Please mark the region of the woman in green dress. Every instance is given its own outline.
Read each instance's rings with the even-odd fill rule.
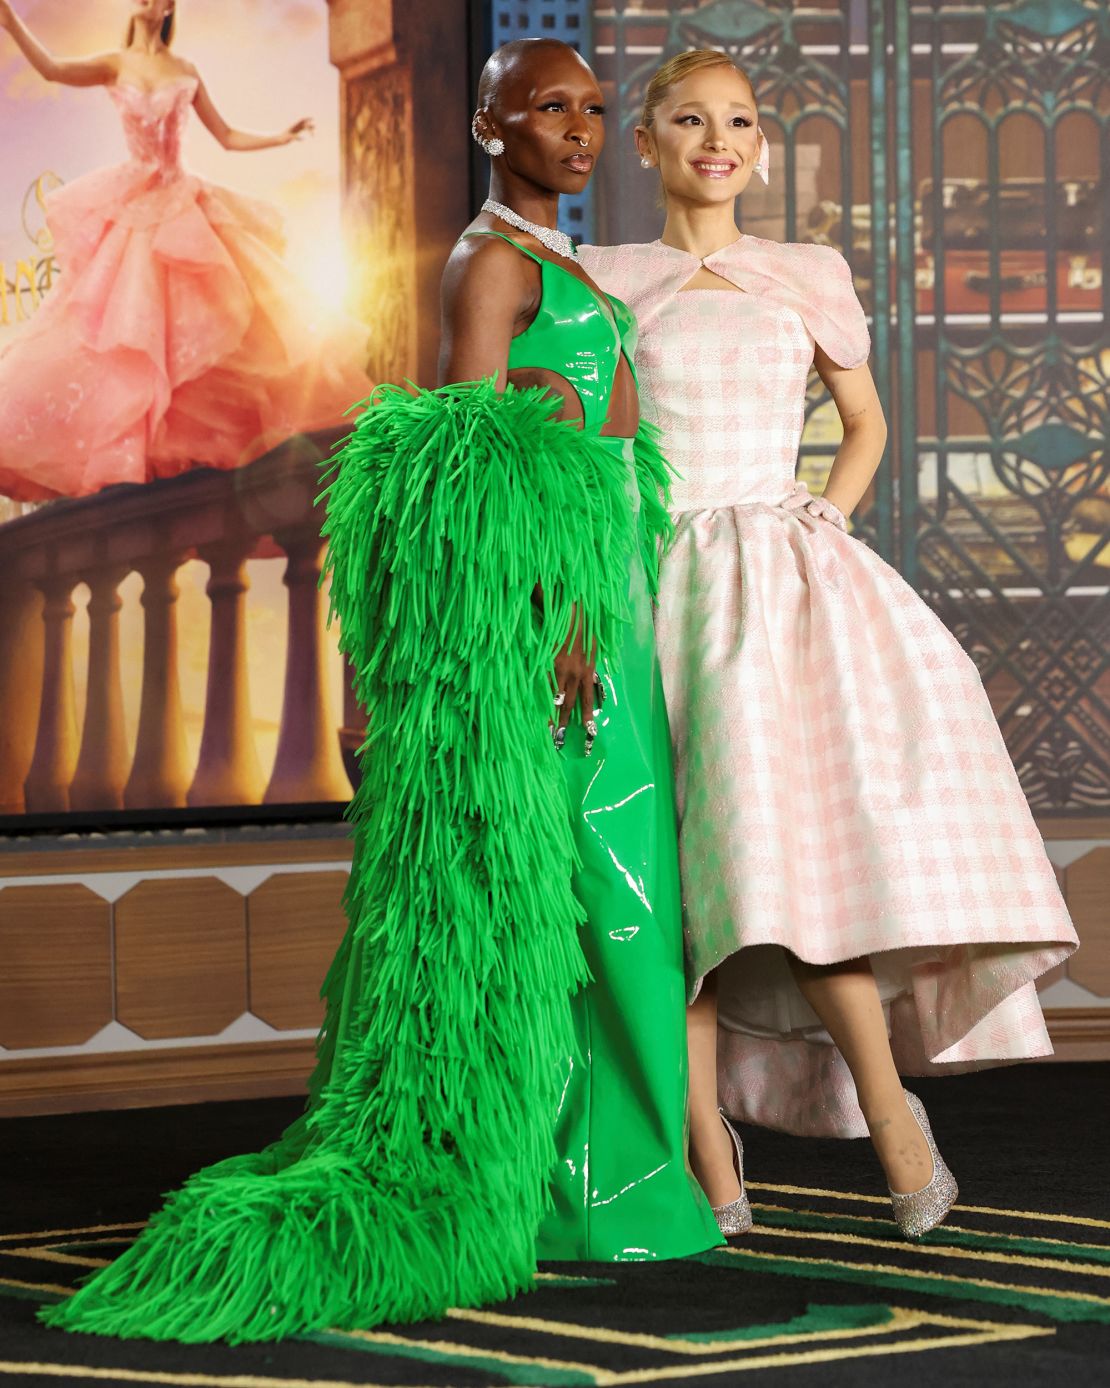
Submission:
[[[474,132],[492,156],[491,202],[460,241],[445,272],[442,384],[436,391],[380,387],[333,464],[326,527],[333,608],[370,722],[356,797],[348,930],[324,985],[328,1006],[306,1113],[269,1148],[198,1172],[153,1218],[135,1246],[43,1318],[63,1328],[118,1336],[193,1341],[275,1339],[320,1328],[364,1328],[502,1299],[532,1285],[537,1259],[668,1258],[704,1250],[721,1238],[685,1158],[686,1078],[679,890],[668,733],[654,651],[649,591],[666,516],[659,495],[667,467],[637,413],[631,315],[583,276],[555,229],[558,194],[582,188],[603,141],[601,94],[591,70],[565,44],[531,40],[499,49],[484,71]]]

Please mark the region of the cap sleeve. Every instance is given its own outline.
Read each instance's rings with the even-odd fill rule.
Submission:
[[[844,368],[856,368],[866,363],[870,354],[871,342],[863,309],[855,292],[850,267],[842,254],[834,248],[825,246],[798,246],[806,263],[800,267],[806,289],[807,311],[802,314],[815,341],[836,364]]]
[[[865,364],[870,353],[870,340],[864,313],[854,290],[850,268],[842,255],[834,247],[801,243],[778,243],[745,234],[703,261],[707,268],[746,291],[778,302],[798,315],[812,338],[837,365],[851,369]]]

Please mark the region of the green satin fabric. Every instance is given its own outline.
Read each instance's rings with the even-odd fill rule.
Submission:
[[[636,559],[631,582],[632,618],[617,657],[600,669],[608,692],[592,757],[585,758],[582,724],[572,721],[563,755],[581,864],[573,886],[588,915],[581,942],[594,981],[573,999],[580,1054],[569,1062],[555,1141],[560,1158],[552,1183],[554,1206],[541,1227],[537,1256],[554,1260],[633,1260],[680,1257],[721,1244],[717,1223],[687,1164],[687,1062],[680,892],[670,739],[654,641],[650,602],[642,566]],[[626,457],[632,467],[632,440],[615,438],[600,441]]]

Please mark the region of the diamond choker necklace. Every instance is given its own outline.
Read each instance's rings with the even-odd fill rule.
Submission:
[[[574,245],[569,235],[559,230],[539,225],[526,220],[506,206],[491,199],[487,199],[480,210],[490,212],[510,225],[533,235],[541,244],[554,253],[564,258],[573,259],[576,254]]]

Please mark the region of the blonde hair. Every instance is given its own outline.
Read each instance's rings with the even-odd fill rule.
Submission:
[[[161,40],[168,48],[172,43],[175,29],[176,15],[176,4],[163,19],[161,29]],[[133,17],[129,22],[123,45],[125,49],[130,47],[134,38],[135,20]]]
[[[647,129],[652,129],[656,110],[673,86],[694,72],[717,66],[729,66],[743,78],[754,92],[754,87],[747,72],[726,53],[715,49],[696,49],[681,53],[667,60],[650,78],[645,92],[640,124]]]

